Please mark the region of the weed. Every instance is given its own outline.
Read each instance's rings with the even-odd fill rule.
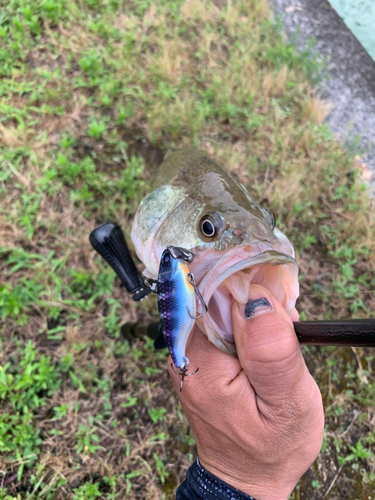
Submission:
[[[94,500],[102,495],[101,494],[99,490],[100,483],[96,482],[97,483],[86,483],[74,491],[74,493],[73,500]]]
[[[103,134],[107,129],[106,121],[104,119],[99,121],[92,119],[91,121],[87,132],[89,136],[94,138],[96,139],[100,139]]]
[[[155,452],[153,455],[153,457],[155,461],[156,470],[159,476],[161,482],[164,483],[165,481],[165,479],[168,475],[165,464],[164,463],[158,456]]]
[[[96,224],[115,220],[129,233],[132,218],[142,198],[149,191],[156,168],[167,150],[191,143],[202,148],[236,175],[255,199],[274,211],[278,226],[294,243],[301,272],[300,319],[332,318],[368,315],[374,308],[374,224],[369,201],[353,164],[355,146],[348,157],[333,140],[327,126],[322,124],[326,111],[305,80],[318,78],[323,68],[310,47],[302,53],[283,39],[278,23],[271,22],[264,0],[223,2],[124,0],[10,0],[0,14],[0,339],[0,448],[7,487],[0,497],[58,500],[129,497],[137,498],[172,497],[176,479],[182,477],[195,452],[195,442],[174,395],[165,369],[166,351],[154,352],[152,340],[138,339],[131,343],[121,338],[120,325],[128,321],[147,323],[155,319],[157,305],[152,297],[137,305],[130,301],[113,273],[89,246],[88,235]],[[313,497],[320,486],[324,492],[331,473],[326,464],[340,463],[344,469],[332,490],[333,499],[344,489],[353,497],[372,495],[374,439],[369,432],[375,387],[371,352],[311,348],[303,350],[310,369],[321,387],[327,407],[327,427],[319,467],[311,469],[308,484],[301,481],[296,495]],[[344,482],[347,475],[359,477],[362,489],[359,494],[355,483]],[[362,410],[363,417],[353,420],[353,409]]]
[[[99,443],[100,439],[96,433],[95,435],[95,427],[89,427],[81,424],[78,431],[77,436],[77,445],[76,447],[77,453],[90,454],[94,453],[101,448],[98,444],[94,443]]]
[[[138,398],[127,395],[127,402],[121,404],[121,407],[126,408],[131,407],[137,404],[137,399]]]
[[[64,418],[67,413],[69,407],[68,404],[64,404],[62,405],[54,408],[54,411],[56,415],[55,419]]]
[[[164,416],[167,410],[164,408],[157,409],[155,408],[148,408],[148,412],[152,422],[156,424],[156,423],[161,422],[164,420],[165,420],[165,416]]]
[[[370,458],[372,457],[372,452],[368,449],[364,448],[361,441],[359,440],[356,445],[357,446],[349,446],[351,453],[344,458],[345,463],[346,462],[351,461],[357,461]]]

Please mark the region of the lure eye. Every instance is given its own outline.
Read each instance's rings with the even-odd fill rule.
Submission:
[[[203,234],[207,237],[211,237],[215,236],[216,232],[216,230],[213,222],[208,218],[207,219],[203,218],[201,222],[201,229]]]
[[[221,235],[225,227],[225,223],[218,213],[208,213],[202,217],[199,221],[199,225],[198,225],[200,232],[204,239],[212,239],[216,238]]]
[[[168,263],[170,260],[170,255],[167,253],[166,252],[163,258],[163,263]]]

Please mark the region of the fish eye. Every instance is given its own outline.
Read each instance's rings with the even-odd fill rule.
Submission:
[[[200,218],[198,226],[201,234],[205,239],[212,239],[220,236],[223,231],[225,227],[225,223],[218,213],[209,213],[204,215],[204,216]]]
[[[170,257],[168,253],[167,252],[164,256],[163,261],[164,263],[168,263],[170,261]]]

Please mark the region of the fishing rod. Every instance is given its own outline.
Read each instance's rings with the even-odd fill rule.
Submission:
[[[134,301],[142,300],[153,291],[153,283],[146,283],[139,272],[132,258],[121,227],[114,223],[105,223],[93,230],[89,237],[91,245],[107,262],[115,272]],[[375,347],[375,319],[351,319],[349,320],[331,320],[301,321],[293,322],[294,327],[299,343],[306,345],[343,346],[362,347]],[[154,340],[155,349],[167,347],[157,321],[146,325],[135,323],[125,323],[120,330],[126,339],[139,338],[146,336]]]

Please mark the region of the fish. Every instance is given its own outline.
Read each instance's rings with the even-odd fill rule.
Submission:
[[[231,305],[233,301],[247,305],[250,287],[254,284],[263,285],[275,295],[289,315],[293,313],[299,293],[298,272],[294,249],[288,238],[276,227],[273,215],[253,199],[242,184],[203,151],[189,146],[168,155],[158,169],[151,191],[140,203],[132,225],[131,236],[137,256],[145,266],[143,274],[147,279],[158,279],[160,262],[164,251],[169,247],[181,247],[194,254],[194,259],[188,266],[207,309],[206,313],[197,297],[196,310],[199,314],[196,324],[214,345],[229,355],[236,356],[236,348],[232,330]]]

